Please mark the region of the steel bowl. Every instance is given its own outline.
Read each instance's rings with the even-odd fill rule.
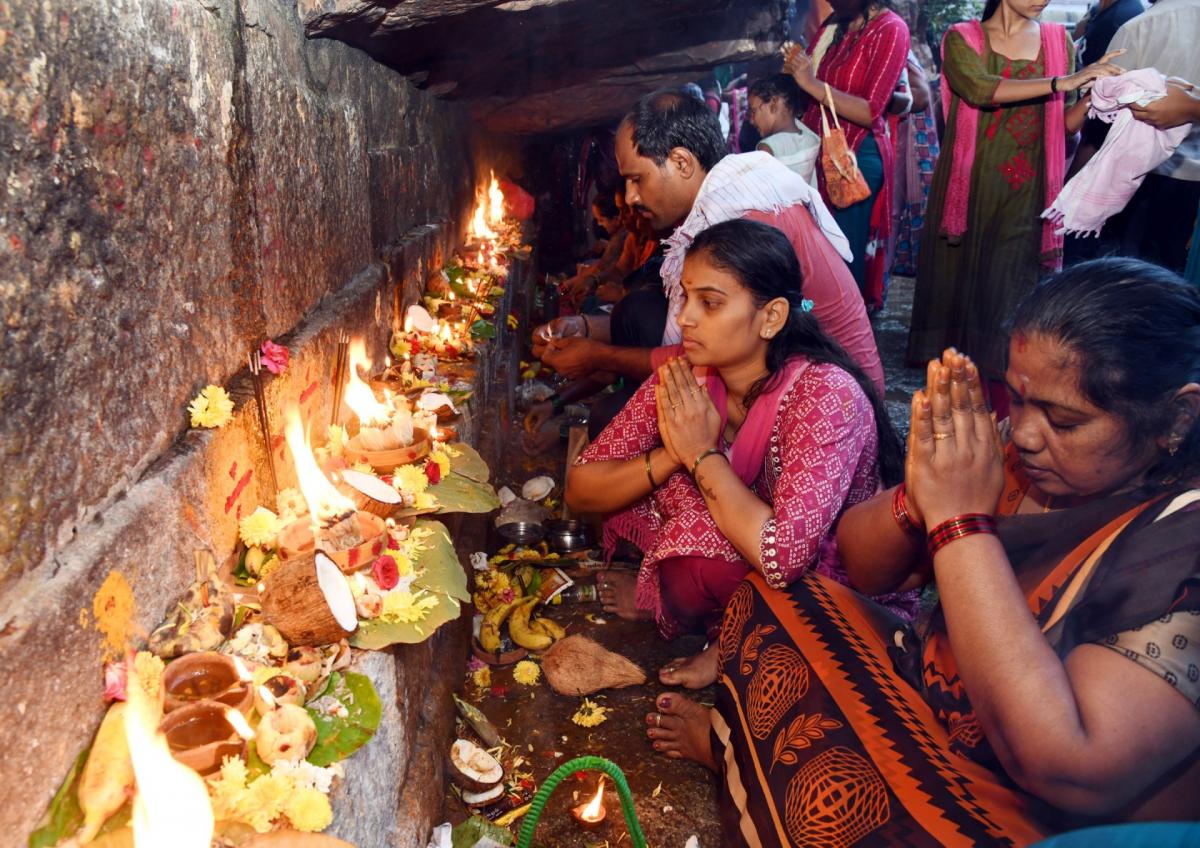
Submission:
[[[548,538],[551,546],[560,553],[568,553],[589,548],[595,543],[590,526],[580,520],[560,520],[548,522]]]
[[[544,525],[536,522],[518,521],[497,525],[497,531],[505,540],[521,545],[532,545],[542,540],[546,534],[546,529]]]

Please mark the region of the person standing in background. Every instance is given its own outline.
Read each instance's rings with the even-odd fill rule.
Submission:
[[[1139,257],[1181,272],[1187,260],[1188,246],[1200,204],[1200,125],[1194,124],[1191,133],[1178,147],[1173,156],[1147,176],[1123,212],[1111,219],[1101,233],[1101,251]],[[1147,11],[1124,24],[1109,43],[1112,50],[1125,50],[1116,63],[1129,70],[1152,66],[1169,78],[1177,78],[1190,84],[1200,82],[1200,0],[1158,0]]]
[[[882,3],[874,0],[832,0],[833,11],[818,34],[809,54],[793,49],[783,67],[811,99],[802,121],[812,131],[821,133],[821,103],[826,100],[826,84],[831,89],[834,109],[843,126],[849,148],[856,153],[859,168],[872,194],[868,198],[845,209],[830,208],[836,221],[849,241],[852,258],[850,268],[869,310],[881,308],[891,224],[891,185],[895,159],[893,145],[887,130],[887,110],[902,72],[910,46],[909,31],[902,18]],[[818,168],[818,186],[827,204],[829,200],[823,173]]]
[[[897,159],[893,211],[895,222],[893,229],[891,273],[902,276],[915,276],[925,211],[939,150],[939,143],[931,88],[919,60],[911,51],[906,62],[912,106],[908,114],[901,117],[896,138]]]
[[[769,153],[810,184],[815,184],[815,168],[820,149],[820,138],[796,119],[804,110],[804,96],[794,79],[787,74],[773,74],[757,81],[750,86],[748,94],[748,118],[762,137],[756,149]]]

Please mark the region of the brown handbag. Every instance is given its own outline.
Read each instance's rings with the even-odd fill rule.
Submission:
[[[826,114],[826,103],[820,103],[822,124],[821,165],[825,178],[826,192],[831,203],[840,210],[871,197],[871,192],[858,166],[855,154],[849,147],[835,111],[830,86],[825,82],[826,98],[828,102],[828,113],[832,116],[833,126],[831,130]]]

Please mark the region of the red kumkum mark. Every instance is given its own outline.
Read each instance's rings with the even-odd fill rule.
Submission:
[[[357,566],[360,558],[360,552],[359,548],[355,547],[348,552],[348,567],[352,569]]]
[[[228,472],[230,479],[235,479],[237,471],[237,463],[238,462],[234,461],[231,466]]]
[[[302,404],[306,403],[311,397],[318,387],[318,381],[313,381],[301,394],[298,401]]]
[[[227,499],[225,503],[225,513],[229,513],[235,505],[239,497],[250,481],[253,475],[253,468],[246,471],[236,485],[232,493]]]

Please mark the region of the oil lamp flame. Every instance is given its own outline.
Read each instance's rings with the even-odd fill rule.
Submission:
[[[356,339],[349,345],[349,375],[344,394],[344,401],[357,416],[361,425],[383,427],[391,421],[392,411],[388,406],[377,401],[371,389],[359,376],[358,371],[360,366],[370,369],[371,361],[366,355],[365,343],[360,339]]]
[[[270,709],[274,709],[277,705],[276,700],[268,688],[264,685],[258,687],[257,692],[264,704]]]
[[[157,729],[160,711],[140,685],[129,685],[124,727],[138,789],[132,804],[131,823],[135,848],[206,848],[210,846],[214,824],[212,808],[204,781],[196,772],[175,760],[171,754],[166,739]]]
[[[309,508],[311,518],[315,522],[326,521],[356,510],[354,502],[339,493],[320,470],[305,438],[298,407],[290,404],[284,411],[286,440],[295,464],[300,488]]]
[[[597,821],[602,818],[603,802],[604,780],[603,775],[600,779],[597,791],[595,795],[581,811],[581,817],[587,821]]]
[[[241,712],[235,709],[229,708],[225,710],[225,719],[229,724],[240,737],[248,741],[254,739],[255,733]]]
[[[504,196],[501,190],[493,172],[491,176],[490,184],[488,188],[488,222],[493,225],[499,224],[502,220],[504,215]]]
[[[239,656],[231,655],[231,659],[235,669],[238,679],[243,682],[247,682],[253,680],[253,674]]]

